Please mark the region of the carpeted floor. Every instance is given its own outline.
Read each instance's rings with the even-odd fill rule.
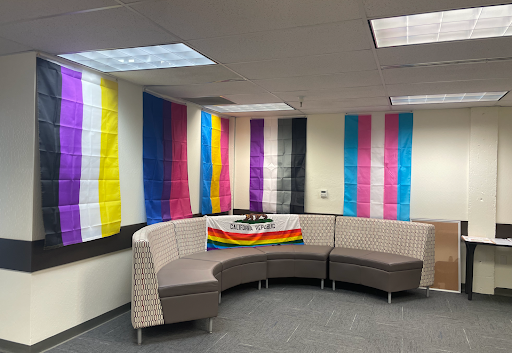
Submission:
[[[129,353],[134,352],[209,352],[242,353],[265,352],[304,353],[308,352],[337,353],[362,352],[466,352],[499,353],[512,352],[512,298],[474,294],[472,302],[463,294],[430,291],[430,298],[425,298],[425,291],[420,289],[394,294],[392,304],[387,304],[387,293],[367,288],[337,283],[337,290],[333,293],[328,280],[324,291],[319,288],[319,281],[303,280],[270,280],[270,288],[258,291],[255,284],[242,285],[223,292],[219,313],[214,322],[212,335],[206,332],[207,319],[143,329],[143,346],[136,345],[136,332],[131,325],[129,312],[48,351],[52,353],[75,352]]]

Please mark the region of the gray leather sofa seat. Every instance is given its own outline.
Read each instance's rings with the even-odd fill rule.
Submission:
[[[277,246],[257,247],[263,252],[267,254],[267,278],[292,277],[316,278],[323,280],[327,278],[327,268],[326,264],[330,253],[333,248],[329,246],[315,245],[281,245]]]
[[[179,259],[168,263],[157,272],[158,290],[165,324],[199,319],[199,318],[216,316],[218,312],[218,294],[220,291],[220,284],[222,272],[222,266],[220,262],[215,262],[185,259]]]
[[[187,255],[182,259],[192,259],[197,260],[219,262],[222,266],[222,275],[221,290],[225,290],[232,287],[240,284],[259,281],[267,278],[267,258],[266,254],[254,248],[236,248],[230,249],[215,250]]]
[[[412,257],[388,253],[365,250],[346,248],[336,248],[330,253],[329,262],[329,275],[332,280],[365,285],[371,287],[383,290],[389,293],[405,290],[418,288],[420,282],[423,265],[423,261]]]

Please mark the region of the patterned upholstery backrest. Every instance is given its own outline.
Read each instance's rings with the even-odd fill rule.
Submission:
[[[206,241],[207,237],[206,228],[206,217],[194,217],[196,218],[191,218],[172,221],[175,227],[179,252],[179,256],[180,258],[194,253],[206,251]]]
[[[334,246],[334,237],[335,221],[336,217],[331,215],[312,215],[302,214],[298,216],[302,232],[304,243],[307,245],[317,245]]]
[[[435,226],[428,224],[388,220],[353,217],[348,217],[336,216],[335,242],[335,246],[349,248],[383,252],[412,257],[422,260],[424,263],[420,286],[432,285],[434,280],[435,247]]]
[[[168,263],[179,258],[178,245],[176,238],[176,234],[173,222],[169,221],[155,224],[145,227],[141,231],[141,240],[144,236],[149,243],[150,249],[154,263],[155,271],[157,272]]]

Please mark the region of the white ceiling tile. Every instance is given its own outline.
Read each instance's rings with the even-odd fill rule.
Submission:
[[[466,8],[492,5],[503,4],[503,1],[497,0],[430,0],[426,1],[398,0],[363,0],[366,13],[368,18],[375,18],[399,16],[404,15],[424,13]]]
[[[206,84],[171,86],[149,86],[148,89],[152,90],[152,91],[172,97],[181,98],[194,98],[198,97],[221,96],[236,94],[255,94],[266,93],[265,91],[249,81],[236,81],[232,82],[214,83]]]
[[[172,0],[138,4],[132,7],[147,16],[173,33],[186,40],[214,37],[304,26],[335,22],[360,18],[358,0],[324,0],[320,1],[308,0],[268,0],[264,1],[246,0],[228,0],[206,1]]]
[[[368,86],[379,85],[381,81],[379,74],[377,70],[370,71],[352,72],[326,75],[294,77],[259,80],[255,80],[256,83],[266,89],[272,92],[312,90],[328,89],[338,87],[347,87]]]
[[[301,109],[307,110],[316,109],[339,108],[358,108],[362,107],[383,106],[389,105],[389,99],[386,97],[375,97],[371,98],[364,98],[345,100],[317,100],[315,101],[305,100],[300,108],[300,103],[296,100],[291,101],[287,101],[287,103],[297,109]]]
[[[361,98],[372,97],[383,97],[385,94],[383,85],[377,86],[347,87],[321,90],[309,90],[286,92],[272,92],[285,101],[290,101],[297,100],[297,96],[303,96],[306,101],[312,100],[341,99]]]
[[[112,72],[113,75],[140,85],[186,85],[217,82],[231,80],[242,80],[242,78],[231,71],[219,65],[207,65],[209,66],[186,67],[171,68],[121,72]]]
[[[56,54],[76,52],[97,49],[103,49],[172,43],[176,39],[163,31],[144,18],[124,8],[116,8],[107,10],[89,12],[55,17],[7,25],[0,27],[0,36],[32,47],[37,49]]]
[[[13,22],[22,20],[39,18],[42,17],[92,9],[113,6],[119,6],[120,4],[113,0],[65,0],[67,1],[57,0],[2,0],[1,3],[0,20],[0,24]]]
[[[379,60],[381,66],[423,63],[449,61],[461,60],[512,57],[512,37],[480,39],[462,41],[448,42],[405,46],[376,49]]]
[[[253,62],[228,64],[227,66],[249,79],[262,79],[324,74],[345,72],[358,71],[373,70],[377,69],[373,55],[371,50],[357,51],[311,56]]]
[[[3,38],[0,38],[0,56],[5,55],[11,54],[19,52],[28,51],[32,49],[28,46],[23,45]]]
[[[512,90],[512,81],[509,79],[492,79],[488,80],[475,80],[463,81],[441,82],[424,83],[406,84],[386,85],[389,96],[419,95],[436,94],[452,94],[461,93],[492,92],[507,91]]]
[[[271,94],[267,93],[261,93],[259,94],[243,94],[223,95],[223,97],[235,103],[240,104],[250,104],[271,103],[278,103],[283,101],[283,100]]]
[[[354,20],[328,24],[262,32],[199,40],[194,40],[187,42],[196,50],[216,61],[223,63],[232,63],[287,58],[309,55],[316,55],[359,50],[370,49],[369,41],[361,20]]]
[[[425,67],[407,68],[391,69],[383,70],[383,74],[386,84],[416,83],[425,82],[441,82],[454,81],[482,79],[483,80],[505,78],[512,78],[512,62],[494,62],[485,64],[469,64],[453,65]]]

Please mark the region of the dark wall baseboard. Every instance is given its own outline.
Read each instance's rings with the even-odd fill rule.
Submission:
[[[122,250],[131,248],[132,244],[132,235],[147,224],[142,223],[127,226],[122,226],[119,234],[104,238],[91,241],[48,250],[44,250],[44,240],[29,241],[6,239],[0,238],[0,269],[5,269],[26,272],[34,272],[90,258]]]
[[[116,317],[129,311],[131,307],[131,303],[126,304],[101,315],[76,326],[69,329],[54,336],[48,338],[31,346],[0,339],[0,352],[13,353],[37,353],[42,352],[62,343],[70,339],[94,328]]]

